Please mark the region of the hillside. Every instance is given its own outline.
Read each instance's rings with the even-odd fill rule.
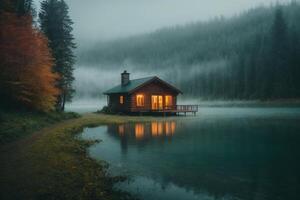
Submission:
[[[298,98],[300,94],[297,92],[300,84],[297,80],[300,74],[298,69],[299,59],[299,47],[295,44],[299,43],[300,27],[299,23],[300,17],[300,4],[295,2],[286,5],[267,7],[259,7],[228,19],[224,18],[217,18],[211,21],[194,23],[181,26],[165,28],[149,34],[140,35],[108,42],[100,42],[90,49],[79,52],[79,65],[96,65],[102,69],[114,68],[118,69],[122,66],[129,66],[138,71],[144,71],[157,70],[164,73],[164,78],[168,78],[181,87],[190,96],[206,98],[231,99],[259,99]],[[276,68],[278,69],[274,77],[270,76],[266,80],[264,77],[266,73],[273,73]],[[273,52],[286,52],[285,55],[277,55]],[[276,24],[277,18],[282,18],[282,23]],[[282,66],[275,66],[275,58],[281,59],[276,61]],[[276,29],[283,30],[277,34]],[[285,92],[287,88],[293,91]]]

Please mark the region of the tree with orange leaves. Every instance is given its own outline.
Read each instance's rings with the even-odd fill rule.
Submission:
[[[2,12],[0,18],[0,89],[1,98],[5,98],[6,102],[22,105],[36,110],[45,111],[53,110],[54,108],[59,91],[55,86],[56,80],[59,78],[57,74],[53,73],[52,67],[53,65],[53,60],[48,47],[47,39],[39,31],[32,27],[32,19],[30,15],[18,16],[12,13],[6,13]]]

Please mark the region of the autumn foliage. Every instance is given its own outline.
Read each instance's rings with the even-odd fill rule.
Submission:
[[[6,13],[2,12],[0,16],[0,90],[1,98],[5,98],[9,102],[28,107],[29,108],[42,111],[49,111],[53,109],[60,91],[55,86],[58,75],[52,72],[53,59],[49,50],[47,40],[45,36],[32,26],[32,19],[30,15],[18,16],[13,13]]]

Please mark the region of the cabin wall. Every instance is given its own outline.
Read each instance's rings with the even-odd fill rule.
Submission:
[[[167,85],[162,83],[159,81],[154,81],[152,82],[147,84],[134,91],[132,94],[125,93],[111,94],[109,96],[109,101],[108,105],[111,111],[116,112],[122,112],[126,113],[135,112],[148,112],[152,111],[152,102],[151,96],[153,95],[162,96],[163,98],[163,109],[166,109],[165,106],[165,96],[168,95],[172,96],[172,107],[167,109],[175,109],[176,109],[178,92],[174,90]],[[137,95],[140,94],[144,95],[144,106],[137,106],[137,102],[136,95]],[[120,96],[123,95],[124,97],[124,103],[120,105]]]
[[[112,94],[110,95],[109,96],[109,100],[108,107],[114,112],[128,112],[130,111],[131,99],[129,94]],[[122,104],[120,104],[120,97],[121,95],[124,96],[124,103]]]
[[[172,96],[173,102],[172,101],[174,109],[175,108],[177,104],[177,98],[176,98],[178,94],[176,93],[168,87],[163,84],[162,84],[159,82],[153,82],[149,84],[144,86],[137,90],[131,95],[130,100],[131,98],[130,103],[131,103],[130,110],[132,112],[147,111],[151,111],[151,96],[154,95],[162,95],[163,97],[163,105],[165,105],[165,95],[169,95]],[[143,94],[145,98],[145,103],[143,107],[139,107],[137,106],[136,97],[137,94]]]

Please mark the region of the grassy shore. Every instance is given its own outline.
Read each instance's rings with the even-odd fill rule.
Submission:
[[[104,161],[100,162],[90,158],[87,153],[87,147],[94,143],[100,141],[85,141],[76,139],[75,135],[82,131],[84,127],[88,127],[97,126],[103,124],[132,122],[137,121],[148,121],[154,119],[151,117],[134,117],[110,115],[98,114],[86,114],[78,118],[72,119],[50,126],[32,134],[31,136],[14,143],[5,145],[1,149],[0,158],[2,163],[1,168],[1,177],[0,186],[1,194],[0,199],[108,199],[133,199],[130,195],[119,191],[113,190],[113,184],[124,179],[121,177],[111,177],[107,172],[107,165]]]
[[[37,112],[33,112],[21,110],[0,110],[0,145],[14,141],[22,138],[44,127],[50,126],[52,124],[69,119],[81,117],[78,114],[70,112],[71,113],[55,112],[45,113]]]

